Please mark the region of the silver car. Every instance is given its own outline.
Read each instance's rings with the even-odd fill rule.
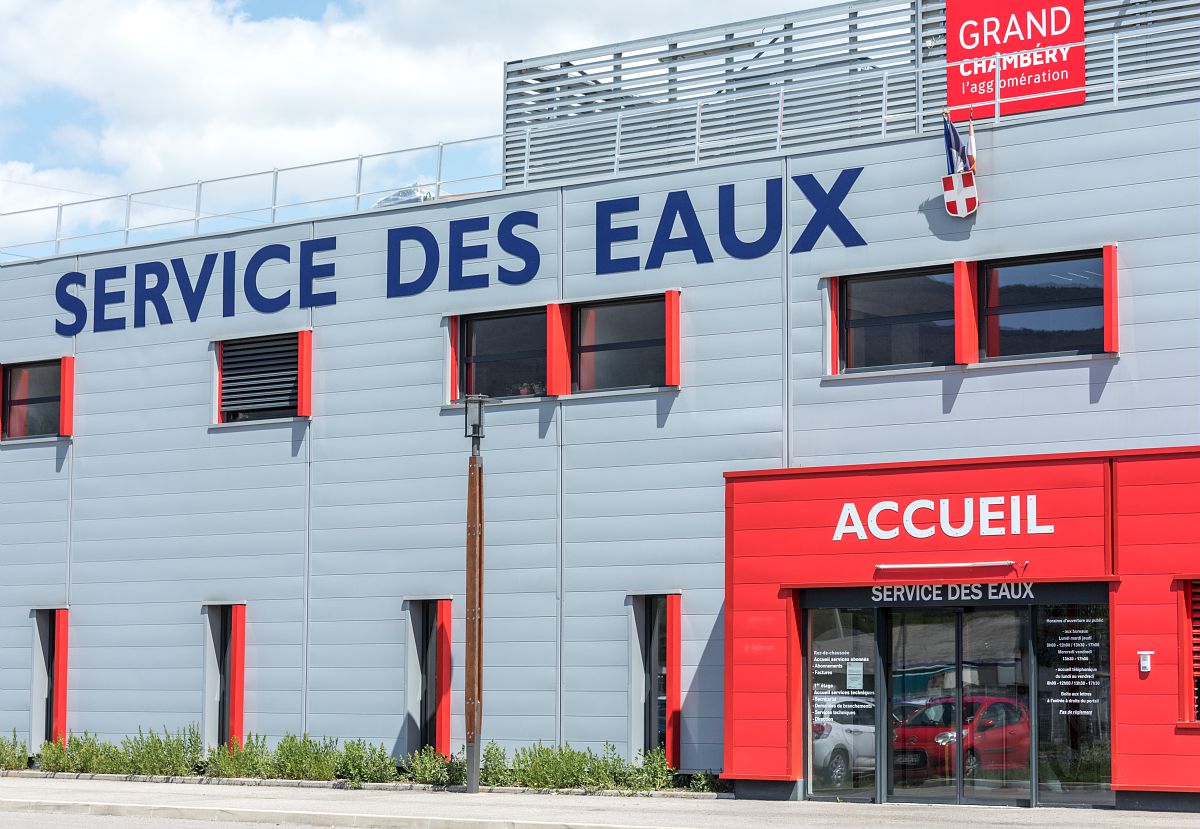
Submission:
[[[872,697],[837,695],[817,695],[813,702],[812,739],[812,756],[813,772],[823,778],[828,785],[837,788],[850,786],[855,776],[874,773],[876,761],[875,738],[875,705]]]

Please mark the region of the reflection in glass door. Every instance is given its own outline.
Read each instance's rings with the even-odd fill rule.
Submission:
[[[1032,727],[1029,703],[1030,684],[1027,654],[1030,637],[1028,609],[1024,608],[964,610],[961,616],[963,707],[965,717],[962,738],[964,799],[968,801],[1015,803],[1029,801]]]
[[[899,801],[957,801],[959,760],[957,748],[961,725],[959,714],[958,645],[957,611],[952,610],[898,610],[890,612],[890,640],[888,722],[892,732],[888,799]]]
[[[813,609],[808,615],[811,701],[810,738],[810,791],[815,796],[829,795],[844,799],[874,799],[876,783],[876,638],[875,611],[871,609],[828,609]]]
[[[889,712],[892,723],[889,798],[897,801],[1013,803],[1029,803],[1032,726],[1029,704],[1029,614],[1027,608],[983,609],[898,610],[890,612]]]

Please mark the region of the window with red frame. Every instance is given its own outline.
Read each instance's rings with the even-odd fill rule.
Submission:
[[[1191,695],[1191,721],[1200,722],[1200,578],[1187,582],[1186,609],[1186,621],[1190,635],[1186,642],[1187,652],[1183,655],[1184,665],[1190,668],[1191,680],[1187,690]]]
[[[842,362],[836,369],[845,371],[906,367],[947,365],[954,362],[954,277],[949,267],[924,270],[842,278],[837,288],[839,298],[838,347]]]
[[[546,391],[547,365],[546,308],[542,308],[462,317],[459,323],[459,374],[462,394],[480,394],[495,398],[545,395]]]
[[[308,330],[283,334],[227,340],[218,344],[219,379],[218,423],[245,422],[276,418],[311,416],[312,332]]]
[[[641,298],[574,305],[572,327],[572,387],[574,391],[667,386],[667,316],[664,295]]]
[[[0,412],[1,438],[8,439],[57,435],[60,431],[60,410],[62,399],[62,363],[59,359],[22,364],[4,365],[2,372],[2,394],[3,406]]]
[[[1105,288],[1104,257],[1099,251],[979,263],[980,352],[984,358],[1007,358],[1024,356],[1099,353],[1105,351]]]

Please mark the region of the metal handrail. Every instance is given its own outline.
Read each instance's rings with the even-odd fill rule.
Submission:
[[[658,160],[665,169],[706,164],[706,151],[725,150],[717,161],[727,161],[740,144],[759,152],[750,144],[767,142],[766,153],[793,152],[800,146],[847,143],[851,136],[829,136],[836,128],[836,116],[819,115],[802,126],[788,122],[788,105],[800,98],[828,111],[838,101],[827,90],[842,90],[849,79],[868,92],[857,99],[856,129],[875,121],[878,135],[888,139],[926,134],[943,108],[942,100],[924,101],[929,75],[944,77],[953,67],[994,60],[994,82],[999,80],[1003,69],[1024,57],[1066,48],[1084,48],[1086,58],[1103,59],[1102,46],[1112,54],[1101,76],[1074,88],[1026,95],[1005,95],[997,81],[994,98],[974,105],[993,108],[992,124],[1001,121],[1001,105],[1081,91],[1111,93],[1100,100],[1121,106],[1121,91],[1200,77],[1200,68],[1131,77],[1121,73],[1120,52],[1133,41],[1200,30],[1200,20],[1119,31],[1074,42],[952,62],[946,60],[857,71],[851,76],[804,81],[785,76],[768,82],[769,89],[732,94],[710,93],[696,99],[643,105],[615,112],[563,117],[540,124],[529,124],[516,133],[489,135],[216,178],[0,214],[0,221],[54,215],[54,235],[0,247],[0,257],[33,258],[13,250],[46,248],[42,255],[62,253],[65,244],[119,235],[127,245],[132,235],[191,224],[190,231],[172,239],[193,236],[217,222],[249,222],[265,226],[276,222],[281,211],[298,210],[329,202],[353,200],[353,212],[376,209],[362,200],[411,186],[422,188],[431,198],[413,202],[417,205],[456,197],[446,191],[469,182],[500,181],[502,187],[522,187],[586,177],[589,172],[555,174],[561,161],[540,159],[533,149],[536,142],[559,132],[559,141],[591,124],[613,125],[609,140],[589,136],[590,141],[611,141],[610,155],[588,156],[586,165],[620,173],[623,163]],[[294,201],[280,201],[280,178],[299,171],[326,170],[354,163],[354,192],[339,191]],[[364,192],[364,162],[436,152],[433,176]],[[206,187],[270,177],[271,201],[226,211],[204,211]],[[498,165],[475,175],[444,178],[447,148],[498,141]],[[113,202],[112,228],[69,231],[64,221],[64,208],[71,211]],[[646,143],[646,130],[654,130],[654,120],[676,116],[691,123],[683,138]],[[194,204],[191,208],[148,201],[153,195],[195,188]],[[134,223],[133,207],[181,213],[180,218]],[[706,109],[741,107],[750,112],[720,116],[719,134],[710,137]],[[740,118],[756,118],[766,126],[729,124]],[[519,154],[514,173],[507,164],[513,150]],[[550,153],[572,155],[569,147],[551,147]],[[115,220],[117,205],[124,206],[124,221]],[[756,101],[769,101],[763,110],[751,109]]]

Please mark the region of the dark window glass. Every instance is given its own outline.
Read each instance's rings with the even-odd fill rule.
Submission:
[[[227,605],[219,607],[219,622],[220,628],[218,642],[219,688],[218,719],[218,744],[224,746],[230,745],[231,736],[230,720],[232,617],[232,607]]]
[[[985,265],[981,269],[982,353],[991,358],[1054,353],[1095,353],[1103,350],[1103,263],[1101,255],[1093,255]]]
[[[44,362],[5,366],[3,372],[3,438],[14,438],[57,435],[59,430],[60,382],[61,363],[56,360]]]
[[[418,656],[419,680],[419,726],[421,747],[436,746],[437,725],[437,601],[413,602],[417,607],[420,623],[418,639],[416,646]]]
[[[1038,679],[1039,685],[1037,716],[1038,799],[1042,803],[1064,805],[1113,805],[1111,780],[1110,660],[1107,605],[1066,604],[1036,607]]]
[[[546,370],[546,314],[544,309],[466,318],[463,325],[462,369],[465,394],[482,394],[493,398],[545,394]]]
[[[842,318],[840,328],[843,333],[845,368],[849,370],[882,367],[951,364],[954,359],[954,304],[953,273],[948,271],[908,275],[848,278],[842,280]]]
[[[665,355],[665,304],[662,296],[650,299],[581,305],[575,309],[572,331],[573,347],[573,388],[577,391],[622,388],[662,386],[666,378]]]
[[[643,638],[644,647],[643,660],[646,688],[645,731],[644,750],[649,751],[666,745],[667,630],[666,596],[650,596],[645,598],[645,616],[646,634]]]

